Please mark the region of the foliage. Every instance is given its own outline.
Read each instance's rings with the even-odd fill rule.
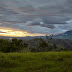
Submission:
[[[33,53],[0,53],[0,72],[72,72],[72,52],[68,51],[69,52],[47,52]]]
[[[23,41],[22,43],[22,40],[12,39],[12,41],[0,39],[0,51],[3,52],[17,52],[24,48],[25,47],[27,47],[27,43],[26,45]]]
[[[4,53],[11,52],[24,52],[28,51],[29,53],[29,51],[32,52],[42,52],[55,51],[61,51],[72,50],[72,41],[63,40],[59,39],[55,39],[55,40],[51,38],[47,38],[47,40],[40,38],[37,38],[29,40],[25,41],[27,40],[16,39],[8,40],[9,39],[3,40],[5,39],[0,39],[0,52],[6,52]]]

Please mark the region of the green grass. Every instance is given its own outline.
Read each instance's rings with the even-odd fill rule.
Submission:
[[[72,72],[72,52],[68,51],[69,52],[48,52],[34,53],[0,53],[0,72]]]

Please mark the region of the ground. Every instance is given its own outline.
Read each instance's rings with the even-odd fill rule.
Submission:
[[[68,52],[47,52],[33,53],[28,53],[30,52],[26,53],[0,53],[0,72],[72,72],[72,52],[70,51],[66,51]]]

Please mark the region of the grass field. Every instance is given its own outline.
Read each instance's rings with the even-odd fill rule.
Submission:
[[[68,51],[70,52],[48,52],[34,53],[0,53],[0,72],[72,72],[72,52]]]

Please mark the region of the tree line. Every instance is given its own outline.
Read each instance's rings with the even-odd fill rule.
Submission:
[[[36,39],[27,40],[15,39],[9,40],[7,39],[3,40],[5,39],[0,39],[0,52],[5,52],[3,53],[12,52],[21,52],[22,50],[22,52],[26,50],[26,51],[33,52],[41,52],[54,51],[66,51],[67,49],[63,46],[59,45],[56,43],[52,43],[54,40],[50,38],[50,39],[45,40],[41,38],[34,38]],[[64,42],[63,44],[65,44]],[[51,43],[51,41],[52,41],[52,42]],[[59,40],[59,42],[60,42],[60,41]],[[71,47],[71,49],[72,49],[72,48]]]

